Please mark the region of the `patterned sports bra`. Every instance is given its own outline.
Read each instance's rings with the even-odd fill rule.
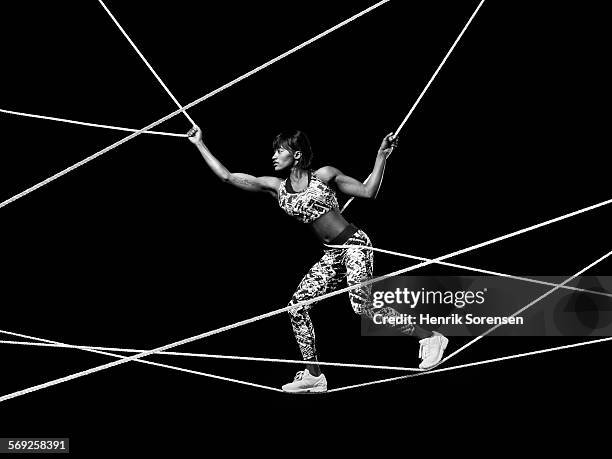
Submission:
[[[289,179],[284,180],[281,184],[278,191],[278,199],[280,207],[288,214],[296,218],[303,223],[310,223],[332,210],[338,210],[339,206],[337,200],[334,190],[309,170],[309,181],[308,185],[304,190],[297,192],[293,191],[291,184]]]

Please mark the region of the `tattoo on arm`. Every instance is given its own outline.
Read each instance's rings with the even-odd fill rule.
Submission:
[[[237,176],[233,176],[232,179],[235,185],[239,186],[248,187],[253,187],[255,184],[250,180],[246,178]]]
[[[230,175],[230,184],[246,191],[257,192],[267,192],[275,196],[275,185],[271,182],[270,178],[256,177],[247,174],[239,173],[234,173]]]

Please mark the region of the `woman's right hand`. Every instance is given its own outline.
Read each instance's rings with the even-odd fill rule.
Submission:
[[[379,149],[378,154],[384,156],[385,159],[390,155],[394,148],[396,148],[398,144],[398,137],[392,132],[386,135],[381,144]]]
[[[188,131],[187,135],[189,140],[194,144],[198,144],[202,139],[202,134],[200,128],[196,125],[195,125]]]

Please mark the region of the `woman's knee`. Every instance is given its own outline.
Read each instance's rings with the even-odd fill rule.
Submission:
[[[369,289],[361,289],[356,292],[351,292],[349,296],[352,308],[355,314],[360,316],[365,314],[372,306],[372,302],[371,295]]]
[[[290,308],[287,311],[288,313],[291,317],[296,318],[304,315],[305,311],[304,307],[299,305],[295,306],[295,304],[299,302],[295,302],[292,300],[289,304]]]

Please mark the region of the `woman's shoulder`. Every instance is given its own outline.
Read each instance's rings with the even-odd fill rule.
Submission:
[[[332,184],[338,172],[338,169],[328,165],[329,166],[324,166],[314,171],[316,177],[327,184]]]
[[[279,195],[279,191],[284,181],[283,181],[277,177],[269,176],[261,176],[256,179],[261,191],[265,191],[271,194],[276,197]]]

